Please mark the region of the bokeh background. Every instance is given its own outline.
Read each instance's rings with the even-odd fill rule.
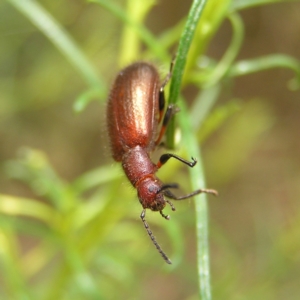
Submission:
[[[290,69],[277,68],[229,80],[224,84],[221,96],[214,108],[216,113],[228,109],[228,102],[236,108],[215,131],[203,140],[203,154],[208,186],[219,191],[219,199],[209,198],[212,287],[214,299],[299,299],[300,265],[300,107],[299,90],[291,91],[287,85],[294,75]],[[0,2],[0,159],[2,168],[0,175],[0,193],[46,202],[42,194],[38,195],[31,185],[14,179],[9,169],[11,162],[25,155],[42,155],[64,182],[73,182],[84,173],[104,165],[114,167],[108,148],[105,126],[105,99],[94,99],[80,114],[73,111],[74,102],[87,88],[86,83],[68,61],[38,29],[8,1]],[[157,237],[171,255],[173,246],[168,244],[168,236],[179,230],[183,236],[182,262],[169,271],[151,245],[139,219],[140,206],[134,192],[119,171],[118,179],[113,182],[118,188],[111,192],[107,190],[112,184],[102,187],[104,194],[116,199],[107,212],[107,220],[116,220],[107,228],[98,261],[87,269],[99,284],[106,299],[148,299],[197,299],[197,277],[193,201],[176,204],[177,212],[171,220],[177,230],[167,233],[169,224],[149,213],[148,220],[154,228]],[[74,40],[109,87],[119,67],[118,61],[122,23],[102,7],[79,0],[65,1],[40,0],[39,2],[63,27]],[[240,12],[245,26],[245,37],[238,59],[248,59],[273,53],[284,53],[300,60],[300,3],[286,2],[251,8]],[[146,18],[146,25],[156,36],[173,26],[189,12],[190,1],[177,1],[162,0],[155,5]],[[29,290],[43,291],[51,279],[55,274],[55,267],[60,259],[61,253],[54,256],[45,266],[25,280]],[[227,48],[231,38],[231,28],[228,21],[224,21],[209,46],[206,54],[218,60]],[[22,261],[39,242],[40,238],[16,231],[16,256]],[[7,273],[0,270],[0,290],[4,298],[12,299],[6,279]],[[196,92],[191,86],[182,91],[191,103]],[[115,247],[122,247],[123,260],[112,260]],[[122,243],[108,240],[114,233],[118,236],[129,235]],[[100,257],[110,251],[111,261],[102,262]],[[177,180],[187,171],[183,168],[178,171]],[[71,293],[63,299],[83,299],[70,297]],[[184,190],[189,188],[182,178]],[[97,246],[92,254],[97,257]],[[134,256],[134,264],[129,264]]]

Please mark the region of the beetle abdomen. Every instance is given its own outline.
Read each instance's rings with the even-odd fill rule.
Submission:
[[[159,92],[160,84],[158,72],[152,65],[143,62],[139,62],[131,65],[121,71],[118,75],[113,85],[109,98],[107,110],[107,123],[114,160],[121,161],[124,154],[127,150],[136,146],[140,146],[149,150],[154,149],[154,136],[156,133],[159,114]]]

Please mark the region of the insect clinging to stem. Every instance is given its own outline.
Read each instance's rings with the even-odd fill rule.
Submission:
[[[168,105],[165,112],[165,104],[164,89],[171,77],[173,62],[171,65],[170,71],[161,84],[157,69],[152,64],[145,62],[136,62],[121,70],[118,74],[115,80],[110,93],[107,108],[107,123],[108,131],[112,153],[114,160],[122,163],[122,167],[128,179],[137,191],[139,200],[143,208],[140,216],[146,230],[153,243],[165,261],[170,265],[171,262],[156,240],[146,220],[146,209],[160,212],[161,216],[168,220],[170,219],[169,215],[164,215],[163,211],[167,202],[174,212],[176,207],[167,198],[174,200],[183,200],[201,193],[206,193],[217,195],[217,191],[210,189],[199,189],[193,192],[183,196],[176,196],[169,190],[180,187],[177,183],[163,184],[155,174],[171,157],[190,167],[194,167],[197,161],[192,157],[192,161],[188,161],[174,154],[168,153],[162,154],[157,164],[151,161],[150,154],[160,143],[169,121],[174,114],[178,112],[177,106],[172,105]],[[160,130],[157,129],[161,123]]]

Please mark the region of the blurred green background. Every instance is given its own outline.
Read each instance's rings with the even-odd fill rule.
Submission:
[[[178,212],[172,213],[170,223],[163,220],[159,214],[148,213],[147,218],[158,240],[174,262],[174,267],[166,266],[149,240],[140,220],[141,207],[134,191],[110,156],[105,127],[105,103],[110,84],[124,60],[120,58],[123,47],[132,48],[123,40],[123,23],[110,12],[99,5],[78,0],[39,0],[42,6],[75,42],[91,66],[91,77],[83,76],[69,59],[10,1],[0,1],[0,152],[0,299],[198,299],[194,206],[192,200],[174,204]],[[295,75],[288,68],[274,68],[235,78],[228,76],[221,79],[222,90],[209,118],[205,121],[198,134],[201,141],[208,187],[219,190],[219,198],[209,198],[210,251],[213,299],[299,299],[300,265],[300,107],[299,90],[292,91],[290,81]],[[243,42],[236,61],[281,53],[300,59],[300,3],[287,2],[254,7],[240,11],[245,30]],[[156,36],[161,36],[187,15],[191,2],[161,0],[148,11],[144,24]],[[217,62],[231,43],[232,29],[228,20],[223,20],[204,53]],[[183,191],[190,191],[185,169],[172,163],[159,173],[165,182],[179,181]],[[191,105],[200,86],[189,84],[182,92]],[[169,65],[149,53],[144,52],[137,59],[148,58],[158,64],[164,75]],[[92,101],[79,113],[74,111],[74,105],[87,98]],[[176,41],[169,50],[170,60],[176,49]],[[92,84],[98,85],[94,76],[98,76],[101,88],[94,90]],[[124,8],[126,1],[113,1]]]

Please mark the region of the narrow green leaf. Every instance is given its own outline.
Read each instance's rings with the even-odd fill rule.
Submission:
[[[286,68],[290,69],[295,72],[296,77],[294,79],[290,88],[292,89],[296,89],[300,88],[300,61],[290,56],[283,54],[274,54],[247,60],[243,60],[236,63],[229,69],[228,75],[232,77],[240,76],[249,74],[270,69],[275,68]]]
[[[216,65],[211,74],[207,77],[207,81],[205,84],[206,87],[215,85],[225,75],[232,64],[234,60],[237,56],[241,47],[244,35],[243,22],[239,15],[234,13],[228,15],[228,18],[231,23],[233,31],[233,36],[231,42],[224,55],[217,65]]]
[[[15,216],[24,216],[31,217],[44,222],[48,224],[53,222],[55,218],[56,213],[50,206],[34,200],[26,198],[13,196],[10,195],[0,194],[0,213]]]
[[[5,286],[10,296],[6,299],[14,299],[27,300],[34,299],[31,291],[21,270],[20,259],[16,252],[17,245],[16,244],[15,235],[8,230],[3,230],[1,227],[0,232],[0,257],[1,273],[4,275],[1,279],[1,291]]]
[[[295,2],[299,2],[299,0],[233,0],[230,8],[233,12],[233,10],[240,10],[256,6],[268,4],[278,3]]]
[[[81,75],[86,82],[88,84],[92,87],[96,87],[101,90],[105,90],[104,81],[99,76],[86,57],[67,32],[62,27],[39,3],[34,0],[6,0],[10,3],[32,22],[57,48]]]
[[[140,38],[147,46],[157,58],[159,58],[163,61],[168,61],[169,57],[168,53],[164,49],[154,35],[145,27],[141,24],[135,20],[129,15],[119,6],[112,1],[102,0],[88,0],[91,2],[97,3],[112,13],[116,17],[136,31]]]

